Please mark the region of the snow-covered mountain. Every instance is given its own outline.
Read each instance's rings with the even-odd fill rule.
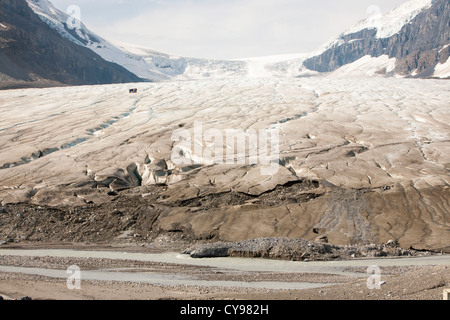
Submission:
[[[202,59],[181,57],[163,53],[155,50],[133,45],[121,43],[112,43],[91,32],[84,24],[80,22],[80,28],[76,28],[70,29],[67,24],[71,17],[66,13],[59,10],[48,0],[27,0],[31,8],[40,18],[66,38],[79,45],[87,47],[99,55],[105,60],[119,64],[138,76],[145,79],[157,81],[170,79],[175,77],[186,78],[197,78],[220,77],[237,76],[247,74],[247,63],[240,61],[231,61]]]
[[[411,0],[384,15],[377,13],[365,20],[358,23],[335,39],[329,41],[303,61],[303,66],[310,70],[325,73],[332,72],[334,76],[351,75],[365,75],[431,77],[446,78],[450,76],[449,70],[450,40],[450,4],[448,0]]]
[[[54,7],[49,0],[27,0],[28,4],[39,17],[68,40],[90,49],[107,61],[117,63],[141,78],[156,81],[174,79],[188,79],[217,78],[237,76],[265,77],[270,76],[327,76],[336,77],[371,76],[384,77],[391,76],[400,77],[409,76],[426,78],[430,77],[445,78],[450,77],[450,19],[449,0],[411,0],[383,15],[374,6],[372,16],[332,39],[312,53],[294,56],[281,56],[234,60],[213,60],[181,57],[134,45],[110,42],[93,33],[81,23],[79,29],[70,29],[67,25],[70,16]]]
[[[68,85],[89,85],[134,82],[144,81],[119,65],[106,61],[92,51],[76,44],[62,37],[39,18],[29,7],[25,0],[0,0],[0,88],[37,87]]]
[[[175,79],[203,79],[207,78],[242,77],[269,77],[273,75],[284,76],[296,76],[296,67],[290,67],[288,72],[285,67],[277,68],[269,67],[274,64],[290,61],[295,65],[296,61],[305,54],[282,55],[228,60],[215,60],[184,57],[163,53],[156,50],[132,44],[108,41],[90,31],[82,22],[77,30],[68,28],[67,23],[70,18],[68,14],[59,10],[48,0],[27,0],[31,8],[41,19],[67,39],[79,45],[90,49],[108,61],[116,63],[124,67],[141,78],[156,81]]]

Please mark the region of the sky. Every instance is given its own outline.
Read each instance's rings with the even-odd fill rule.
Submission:
[[[76,5],[80,7],[81,20],[91,31],[108,40],[124,42],[151,48],[163,52],[182,56],[215,59],[229,59],[312,52],[329,39],[337,36],[361,20],[381,12],[387,12],[408,0],[283,0],[50,0],[59,10],[66,11],[69,6]]]

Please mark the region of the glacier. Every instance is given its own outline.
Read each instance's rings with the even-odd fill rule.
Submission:
[[[158,219],[158,230],[171,231],[177,223],[188,227],[196,237],[203,237],[205,233],[215,232],[225,241],[237,241],[251,238],[284,236],[314,239],[313,228],[325,229],[331,242],[341,244],[360,242],[384,242],[395,237],[405,246],[411,245],[429,248],[443,248],[449,236],[447,217],[450,210],[448,202],[450,151],[450,90],[446,81],[435,80],[367,78],[363,81],[356,79],[273,77],[231,77],[211,80],[189,79],[133,84],[138,90],[137,94],[129,94],[130,85],[112,85],[12,90],[0,92],[2,104],[0,123],[0,201],[2,205],[15,203],[66,208],[104,204],[132,193],[167,212]],[[257,131],[276,127],[279,131],[279,167],[275,175],[261,175],[261,165],[233,164],[211,164],[198,158],[198,165],[177,165],[172,161],[173,133],[180,128],[193,132],[196,122],[201,122],[204,130],[252,129]],[[302,181],[310,181],[311,187],[297,193],[300,200],[289,200],[293,195],[286,194],[285,200],[271,204],[259,203],[259,197]],[[229,194],[250,199],[246,202],[235,204],[226,201],[207,210],[182,203],[196,203],[206,199],[221,199]],[[204,141],[190,141],[206,149],[211,147]]]
[[[223,240],[234,241],[252,238],[286,236],[314,240],[313,228],[326,230],[331,243],[342,244],[359,242],[380,243],[397,238],[402,245],[437,249],[447,247],[450,235],[448,226],[450,151],[450,89],[447,81],[384,77],[394,69],[395,60],[385,56],[374,58],[366,56],[329,74],[317,74],[301,66],[308,54],[286,55],[225,61],[180,57],[133,45],[105,41],[84,27],[74,33],[63,24],[68,15],[58,12],[47,0],[28,1],[41,17],[67,37],[126,67],[152,82],[124,84],[1,91],[0,144],[0,204],[5,205],[19,203],[66,208],[107,203],[132,196],[149,201],[149,206],[162,209],[157,224],[158,230],[169,231],[180,224],[199,239],[213,235]],[[173,133],[181,128],[194,133],[196,123],[201,123],[204,130],[279,130],[279,167],[276,174],[261,175],[261,164],[216,164],[199,157],[194,164],[176,164],[172,158],[174,148]],[[241,199],[238,203],[224,201],[206,210],[197,204],[207,199],[225,198],[231,194]],[[277,191],[284,196],[274,203],[261,202],[261,196]],[[195,138],[189,141],[194,146],[209,150],[212,144]],[[296,200],[282,190],[299,183]],[[436,67],[437,74],[445,77],[448,73],[448,61]],[[129,94],[129,88],[137,88],[137,94]]]
[[[413,181],[420,184],[448,184],[449,143],[450,139],[448,103],[450,94],[447,84],[436,80],[366,79],[363,83],[358,79],[310,78],[250,78],[235,77],[215,80],[182,80],[149,84],[135,84],[139,94],[128,94],[129,85],[119,85],[1,91],[2,115],[0,120],[1,148],[0,178],[3,190],[30,190],[64,184],[80,183],[87,180],[103,181],[112,177],[125,180],[127,166],[138,164],[138,170],[149,172],[160,170],[152,164],[162,161],[169,163],[172,149],[171,135],[179,126],[191,130],[196,121],[202,121],[204,129],[267,129],[275,126],[281,130],[281,156],[285,165],[298,176],[314,179],[325,179],[337,185],[353,188],[388,185]],[[179,182],[183,175],[183,168],[172,168],[164,173],[165,183]],[[365,152],[349,158],[344,155],[360,148]],[[117,169],[126,172],[123,176],[116,174]]]

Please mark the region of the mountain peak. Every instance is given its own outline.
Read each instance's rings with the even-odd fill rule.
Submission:
[[[443,68],[440,64],[445,63],[448,57],[450,40],[450,4],[448,0],[411,0],[386,14],[376,13],[370,18],[361,22],[324,46],[302,63],[306,68],[319,72],[334,72],[344,66],[358,62],[370,67],[372,74],[384,76],[408,76],[426,78],[443,76],[436,74],[436,67]],[[371,57],[374,61],[369,61]]]
[[[79,20],[80,28],[75,29],[68,26],[68,23],[72,18],[66,13],[59,10],[48,0],[26,0],[29,6],[39,17],[43,21],[58,32],[63,37],[79,45],[84,46],[90,43],[100,42],[99,37],[87,30],[87,29]]]

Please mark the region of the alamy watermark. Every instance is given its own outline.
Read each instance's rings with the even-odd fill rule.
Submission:
[[[378,18],[382,16],[382,12],[381,8],[377,5],[370,5],[366,10],[367,14],[368,14],[372,17],[378,17]]]
[[[367,280],[367,288],[371,290],[381,290],[381,287],[383,283],[381,280],[381,270],[378,266],[374,265],[368,267],[367,272],[370,276]]]
[[[181,166],[200,165],[261,165],[261,175],[267,176],[276,174],[279,169],[279,129],[262,129],[258,131],[253,129],[244,130],[240,129],[232,129],[220,130],[215,128],[204,130],[202,121],[195,121],[193,132],[186,129],[182,128],[173,132],[172,137],[174,144],[172,152],[171,159],[175,165]]]
[[[68,267],[66,273],[70,274],[70,275],[67,279],[66,283],[69,290],[81,290],[81,271],[79,267],[75,265],[71,265],[73,266]]]
[[[367,8],[366,12],[369,16],[368,20],[369,20],[373,27],[374,27],[378,29],[381,27],[382,20],[381,22],[382,15],[383,16],[381,8],[377,5],[371,5]]]
[[[69,16],[66,22],[67,28],[71,30],[76,29],[80,29],[82,28],[81,23],[81,8],[76,5],[72,5],[67,8],[66,12]]]

